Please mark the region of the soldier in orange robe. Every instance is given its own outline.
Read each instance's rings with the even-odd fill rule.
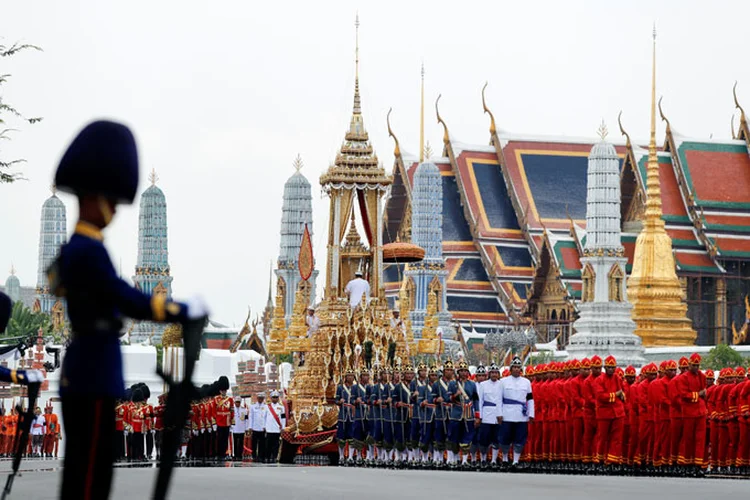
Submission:
[[[605,373],[597,378],[594,384],[594,392],[596,400],[596,410],[597,428],[596,439],[598,463],[604,463],[611,470],[620,465],[622,460],[622,438],[624,418],[624,404],[625,396],[623,388],[623,381],[615,375],[616,365],[616,359],[610,355],[604,361]]]
[[[52,406],[48,405],[45,409],[45,413],[46,433],[44,439],[43,451],[45,456],[58,458],[58,445],[60,437],[60,428],[58,418],[58,416],[52,412]]]
[[[695,475],[701,475],[706,465],[703,454],[705,449],[706,419],[707,412],[705,403],[706,391],[705,375],[700,371],[701,356],[697,353],[693,353],[690,357],[690,367],[688,371],[680,375],[678,382],[678,393],[682,402],[682,416],[683,430],[678,459],[678,465],[685,467]]]

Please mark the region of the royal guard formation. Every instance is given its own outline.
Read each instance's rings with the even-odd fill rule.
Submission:
[[[552,363],[526,367],[524,377],[518,356],[502,374],[498,365],[478,366],[472,376],[464,360],[455,365],[449,360],[440,367],[427,365],[375,368],[372,383],[370,371],[348,372],[343,383],[337,387],[339,465],[351,466],[562,473],[673,476],[742,475],[750,469],[750,382],[743,367],[721,369],[716,381],[713,370],[700,370],[701,356],[695,352],[691,357],[646,364],[639,373],[631,365],[623,370],[612,356]]]

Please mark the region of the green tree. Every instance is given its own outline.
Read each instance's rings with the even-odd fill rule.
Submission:
[[[33,312],[21,302],[17,301],[13,306],[11,317],[5,332],[5,337],[28,337],[36,334],[41,326],[45,336],[51,335],[52,325],[50,316],[42,312],[37,313]]]
[[[24,122],[30,124],[35,124],[43,119],[39,117],[29,118],[25,116],[13,106],[3,100],[3,86],[10,78],[12,74],[4,74],[0,73],[0,142],[11,139],[9,133],[16,132],[9,120],[16,122]],[[2,156],[2,151],[0,148],[0,183],[11,183],[22,178],[21,173],[12,171],[14,168],[25,161],[24,159],[7,159]],[[9,46],[0,43],[0,58],[8,58],[17,54],[25,50],[42,50],[35,45],[15,43]]]
[[[706,357],[702,360],[702,368],[709,369],[718,370],[722,368],[731,367],[733,368],[741,365],[745,365],[745,359],[731,346],[724,344],[720,344],[711,349]]]

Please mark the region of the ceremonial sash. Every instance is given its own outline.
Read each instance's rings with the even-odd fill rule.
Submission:
[[[278,425],[280,430],[281,430],[282,426],[280,419],[278,415],[272,405],[273,404],[268,404],[268,407],[270,412]]]
[[[503,404],[508,405],[520,405],[522,408],[522,414],[523,416],[527,416],[528,407],[526,402],[522,402],[504,397],[503,400]]]

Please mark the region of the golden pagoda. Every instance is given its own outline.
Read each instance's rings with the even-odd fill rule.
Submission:
[[[290,393],[293,415],[290,432],[307,433],[336,425],[337,406],[328,402],[347,370],[362,370],[361,352],[370,349],[376,359],[385,361],[389,348],[398,355],[405,356],[408,348],[406,334],[394,335],[382,280],[383,263],[382,240],[383,226],[382,199],[393,180],[379,163],[364,126],[358,80],[358,43],[357,39],[354,102],[353,111],[344,141],[334,162],[320,178],[323,189],[330,198],[330,210],[326,267],[326,283],[324,297],[318,308],[320,327],[303,346],[299,344],[299,333],[291,330],[285,348],[307,348],[304,365],[298,368],[291,383]],[[351,307],[345,288],[358,270],[370,284],[371,298],[362,300],[356,307]],[[364,238],[360,237],[357,221],[364,232]]]
[[[644,346],[681,346],[695,344],[696,333],[687,314],[687,306],[683,301],[683,292],[677,276],[671,238],[666,232],[662,212],[662,206],[659,173],[655,136],[655,123],[656,97],[655,93],[656,71],[656,33],[654,29],[652,65],[651,125],[647,171],[646,208],[643,227],[637,239],[631,275],[628,281],[628,298],[633,305],[632,317],[636,324],[635,334],[641,336]]]

